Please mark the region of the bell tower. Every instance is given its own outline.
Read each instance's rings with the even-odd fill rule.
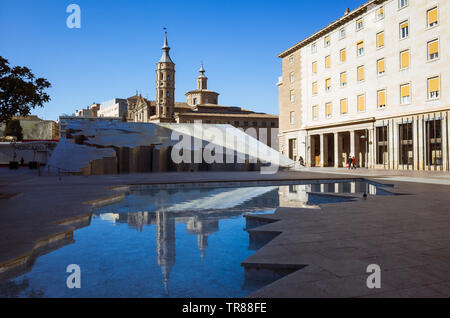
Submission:
[[[174,99],[175,87],[175,65],[171,59],[169,54],[170,48],[167,39],[167,30],[165,33],[164,44],[162,48],[163,53],[160,60],[157,64],[156,75],[156,115],[154,119],[164,121],[173,121],[175,103]]]

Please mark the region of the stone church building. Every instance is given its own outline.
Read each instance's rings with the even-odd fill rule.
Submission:
[[[128,121],[135,122],[158,122],[181,123],[193,123],[200,120],[205,124],[229,124],[237,128],[241,128],[247,131],[250,128],[255,128],[258,137],[260,128],[267,129],[267,135],[268,145],[271,146],[271,139],[277,140],[277,135],[271,136],[277,134],[278,124],[278,116],[269,114],[255,112],[238,107],[220,105],[218,102],[219,93],[207,89],[207,78],[205,74],[205,70],[203,64],[199,70],[200,74],[197,78],[197,88],[186,93],[186,102],[175,102],[175,64],[172,60],[169,54],[170,48],[168,44],[166,31],[164,42],[162,49],[162,56],[157,64],[156,75],[156,100],[152,101],[145,98],[138,94],[127,99],[128,109]]]

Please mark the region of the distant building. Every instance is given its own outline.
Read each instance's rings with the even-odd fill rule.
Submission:
[[[235,127],[245,129],[254,128],[259,138],[259,129],[267,129],[267,144],[271,146],[271,137],[273,133],[277,133],[278,123],[278,116],[263,113],[259,113],[238,107],[219,105],[218,100],[219,93],[207,89],[207,79],[203,65],[199,69],[200,74],[197,78],[197,89],[190,91],[186,93],[186,102],[175,102],[174,98],[175,90],[175,65],[169,54],[170,48],[167,41],[167,34],[166,32],[163,48],[163,53],[161,59],[157,64],[156,77],[156,101],[147,100],[140,95],[133,96],[127,99],[128,109],[128,120],[136,122],[159,122],[192,123],[200,120],[204,123],[209,124],[229,124]]]
[[[55,121],[47,120],[42,120],[37,116],[32,115],[28,116],[17,116],[12,119],[19,119],[20,123],[23,130],[23,141],[52,141],[59,140],[59,129],[58,125]],[[5,124],[0,124],[0,136],[2,136],[6,126]]]
[[[121,118],[124,113],[127,117],[127,107],[128,107],[126,99],[124,99],[114,98],[114,99],[104,102],[100,104],[100,108],[97,112],[97,117],[116,117]]]
[[[96,117],[98,116],[98,112],[101,104],[95,103],[93,103],[93,104],[85,109],[77,110],[75,116],[78,117]]]

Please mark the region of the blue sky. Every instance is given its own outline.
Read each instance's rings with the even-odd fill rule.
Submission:
[[[219,104],[244,107],[251,110],[278,114],[278,91],[275,84],[281,73],[281,62],[277,57],[279,53],[343,15],[346,7],[353,9],[362,4],[364,0],[281,1],[271,0],[175,0],[171,1],[137,0],[0,0],[0,55],[8,59],[12,65],[28,66],[38,76],[47,78],[54,86],[49,90],[52,100],[43,108],[32,112],[42,118],[56,120],[58,116],[64,113],[70,114],[95,102],[101,102],[117,97],[125,98],[134,95],[137,89],[143,96],[153,99],[155,95],[155,64],[160,59],[163,40],[163,27],[167,26],[172,58],[176,64],[176,101],[185,101],[184,93],[195,88],[200,61],[204,61],[209,88],[220,93]],[[81,7],[81,29],[69,29],[66,25],[66,7],[73,2]]]

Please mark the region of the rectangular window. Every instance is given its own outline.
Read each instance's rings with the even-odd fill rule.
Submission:
[[[376,19],[379,20],[384,18],[384,9],[385,8],[381,7],[377,9],[376,12]]]
[[[386,90],[379,90],[377,93],[377,102],[378,108],[382,108],[386,107]]]
[[[413,165],[413,128],[412,123],[405,123],[403,124],[399,124],[399,165]]]
[[[435,39],[435,40],[428,42],[427,46],[428,54],[428,60],[433,60],[439,57],[439,43],[438,39]]]
[[[377,154],[376,163],[380,165],[383,165],[388,164],[388,127],[386,126],[382,126],[380,127],[376,127],[376,134]]]
[[[403,21],[405,22],[400,23],[400,39],[403,39],[408,37],[409,33],[409,22],[407,21]]]
[[[357,43],[357,56],[362,56],[364,53],[364,43],[365,42],[361,41]]]
[[[382,75],[385,74],[385,59],[383,58],[377,61],[377,73],[378,75]]]
[[[406,104],[410,103],[410,85],[409,83],[400,86],[401,100],[401,104]]]
[[[346,60],[346,49],[344,48],[345,49],[341,49],[340,52],[340,60],[341,62],[345,62]]]
[[[362,19],[358,19],[356,22],[356,30],[358,31],[362,29],[363,29],[364,25],[363,19],[361,18]]]
[[[409,4],[408,2],[410,1],[406,0],[399,0],[399,8],[401,8],[405,7]]]
[[[426,166],[438,166],[442,165],[442,127],[440,119],[427,120],[425,127],[426,131]]]
[[[290,101],[292,102],[296,101],[295,100],[294,90],[291,90],[290,93]]]
[[[357,69],[357,80],[359,81],[363,81],[364,79],[364,66],[359,66]]]
[[[317,44],[315,43],[314,42],[311,46],[311,51],[312,53],[316,53],[317,51]]]
[[[348,110],[348,104],[347,99],[342,99],[340,102],[340,110],[341,114],[347,114]]]
[[[329,55],[325,57],[325,68],[330,68],[331,66],[331,56]]]
[[[357,106],[358,112],[361,112],[365,111],[365,96],[364,94],[357,96]]]
[[[295,124],[295,114],[292,110],[290,113],[290,123],[291,125]]]
[[[405,50],[400,53],[400,69],[404,69],[409,67],[409,60],[410,62],[409,54],[409,50]]]
[[[346,34],[345,28],[341,28],[339,32],[339,38],[341,39],[345,38]]]
[[[330,46],[331,42],[330,36],[329,35],[325,37],[324,40],[324,47],[326,47]]]
[[[313,95],[316,95],[318,92],[318,87],[317,82],[313,82],[312,85],[312,91]]]
[[[345,87],[347,84],[347,76],[346,72],[342,72],[340,75],[340,83],[341,87]]]
[[[312,106],[312,118],[313,120],[317,120],[318,118],[318,106],[316,105],[314,106]]]
[[[315,74],[317,73],[317,62],[316,61],[312,63],[312,73]]]
[[[376,38],[376,44],[377,48],[381,48],[384,47],[384,31],[377,33]]]
[[[294,61],[294,60],[293,56],[290,56],[289,58],[289,62],[291,65]]]
[[[438,11],[437,7],[434,8],[427,11],[427,19],[428,27],[432,27],[438,24]]]
[[[332,104],[331,102],[327,102],[325,107],[326,109],[325,108],[326,112],[326,118],[331,118],[332,116]]]
[[[431,99],[435,99],[439,98],[440,94],[440,78],[437,76],[438,77],[428,78],[427,82],[428,90],[428,98]]]
[[[290,75],[290,83],[293,83],[294,81],[294,72],[291,72]]]
[[[331,89],[331,78],[327,78],[325,81],[325,89],[326,91],[330,91]]]

